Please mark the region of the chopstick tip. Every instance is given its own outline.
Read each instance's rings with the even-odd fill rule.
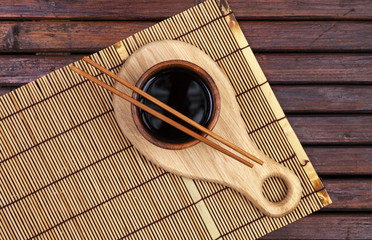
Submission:
[[[85,56],[83,58],[84,61],[89,63],[90,62],[92,61],[89,57]]]
[[[69,67],[71,71],[76,73],[77,74],[81,75],[81,69],[80,69],[73,65],[72,65]]]
[[[77,68],[73,65],[71,65],[69,66],[70,70],[75,71]]]

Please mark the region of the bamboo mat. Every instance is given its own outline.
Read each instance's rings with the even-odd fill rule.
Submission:
[[[110,94],[70,71],[67,66],[55,71],[0,98],[1,162],[1,239],[47,239],[52,238],[65,239],[185,239],[255,239],[305,216],[331,203],[330,199],[277,101],[244,36],[226,1],[209,0],[140,32],[92,55],[97,62],[117,73],[125,59],[140,47],[149,42],[165,39],[175,39],[195,45],[214,59],[227,75],[234,89],[248,133],[259,148],[272,158],[294,171],[300,179],[303,187],[302,199],[297,209],[287,216],[280,218],[271,218],[263,215],[248,201],[236,191],[218,184],[182,178],[166,172],[150,163],[134,148],[118,127],[113,111]],[[265,185],[265,195],[275,202],[283,196],[285,189],[280,181],[273,179]],[[82,62],[72,63],[112,85],[114,81]]]

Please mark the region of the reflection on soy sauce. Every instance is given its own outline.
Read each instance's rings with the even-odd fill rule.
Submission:
[[[142,89],[149,94],[185,115],[201,125],[206,126],[208,125],[211,119],[213,111],[213,99],[210,90],[201,77],[196,73],[188,69],[177,67],[169,68],[153,74],[145,84]],[[160,140],[165,142],[174,143],[184,143],[191,140],[191,137],[168,124],[149,114],[141,110],[139,112],[141,120],[148,132]],[[155,110],[167,116],[194,131],[200,133],[198,130],[169,113],[146,99],[139,97],[140,101]]]

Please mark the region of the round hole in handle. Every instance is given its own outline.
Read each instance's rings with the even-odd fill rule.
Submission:
[[[284,181],[279,177],[274,176],[267,178],[264,182],[262,186],[262,193],[266,199],[267,199],[272,202],[280,202],[285,199],[288,192],[288,189]]]
[[[263,180],[260,186],[260,190],[258,193],[256,205],[263,213],[271,217],[281,217],[286,215],[293,211],[297,206],[301,199],[302,189],[301,184],[297,176],[293,172],[283,167],[278,169],[274,172],[269,172]],[[273,177],[277,177],[281,179],[285,184],[287,188],[287,192],[285,196],[281,201],[275,202],[270,200],[264,196],[262,188],[263,188],[264,182],[268,179]],[[277,191],[277,187],[275,185],[271,192]]]

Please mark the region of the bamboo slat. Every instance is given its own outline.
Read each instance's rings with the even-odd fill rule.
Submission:
[[[111,103],[111,94],[71,72],[68,65],[0,97],[0,104],[1,224],[1,236],[5,239],[23,238],[28,239],[44,238],[135,239],[178,239],[182,238],[197,239],[255,239],[316,211],[330,203],[329,197],[276,99],[227,3],[219,0],[209,0],[135,34],[90,56],[97,62],[117,74],[124,60],[137,49],[149,42],[165,39],[176,39],[199,47],[216,61],[231,81],[248,132],[259,148],[272,158],[294,171],[301,181],[304,191],[298,208],[290,214],[281,218],[271,218],[263,215],[238,193],[226,187],[211,183],[184,179],[166,172],[147,161],[131,144],[117,125]],[[265,195],[274,202],[283,196],[286,188],[276,179],[271,179],[265,186]],[[115,82],[80,60],[73,64],[112,86]]]

